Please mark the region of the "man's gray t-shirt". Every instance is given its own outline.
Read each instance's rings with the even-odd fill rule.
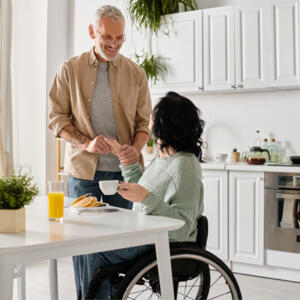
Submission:
[[[109,79],[109,63],[105,63],[99,62],[98,68],[98,72],[96,81],[93,93],[92,101],[91,118],[91,123],[96,135],[103,135],[110,138],[117,138],[117,134],[116,129],[113,112],[112,101]],[[99,157],[97,165],[97,170],[106,171],[120,171],[119,164],[119,160],[116,156],[111,153],[107,154],[99,154]]]

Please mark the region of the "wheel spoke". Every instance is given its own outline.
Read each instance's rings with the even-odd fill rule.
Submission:
[[[186,295],[180,292],[177,293],[180,294],[182,296],[184,296],[184,299],[188,299],[195,300],[193,298],[189,297]]]
[[[211,284],[210,289],[222,276],[222,274],[220,274],[220,276]]]

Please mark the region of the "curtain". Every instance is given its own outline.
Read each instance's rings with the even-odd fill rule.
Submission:
[[[12,120],[12,107],[11,84],[11,56],[12,34],[12,0],[0,0],[0,176],[5,175],[10,172],[13,166]]]

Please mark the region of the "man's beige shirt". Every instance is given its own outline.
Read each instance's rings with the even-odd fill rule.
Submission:
[[[55,77],[54,82],[49,94],[50,99],[49,127],[57,137],[60,132],[65,126],[70,124],[74,126],[83,134],[88,138],[92,139],[96,136],[93,129],[90,121],[91,117],[92,97],[98,71],[98,61],[92,48],[89,52],[86,52],[65,62]],[[138,132],[150,133],[148,128],[151,109],[151,102],[147,79],[144,71],[132,61],[119,54],[110,62],[109,71],[109,76],[113,110],[118,139],[121,144],[133,145],[135,134]],[[90,153],[66,142],[64,170],[73,177],[89,180],[93,180],[99,156],[97,153]]]

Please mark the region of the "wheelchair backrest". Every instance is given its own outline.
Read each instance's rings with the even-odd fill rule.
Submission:
[[[200,216],[197,222],[197,244],[201,249],[205,249],[206,247],[208,235],[208,220],[206,216],[202,215],[203,216]]]

